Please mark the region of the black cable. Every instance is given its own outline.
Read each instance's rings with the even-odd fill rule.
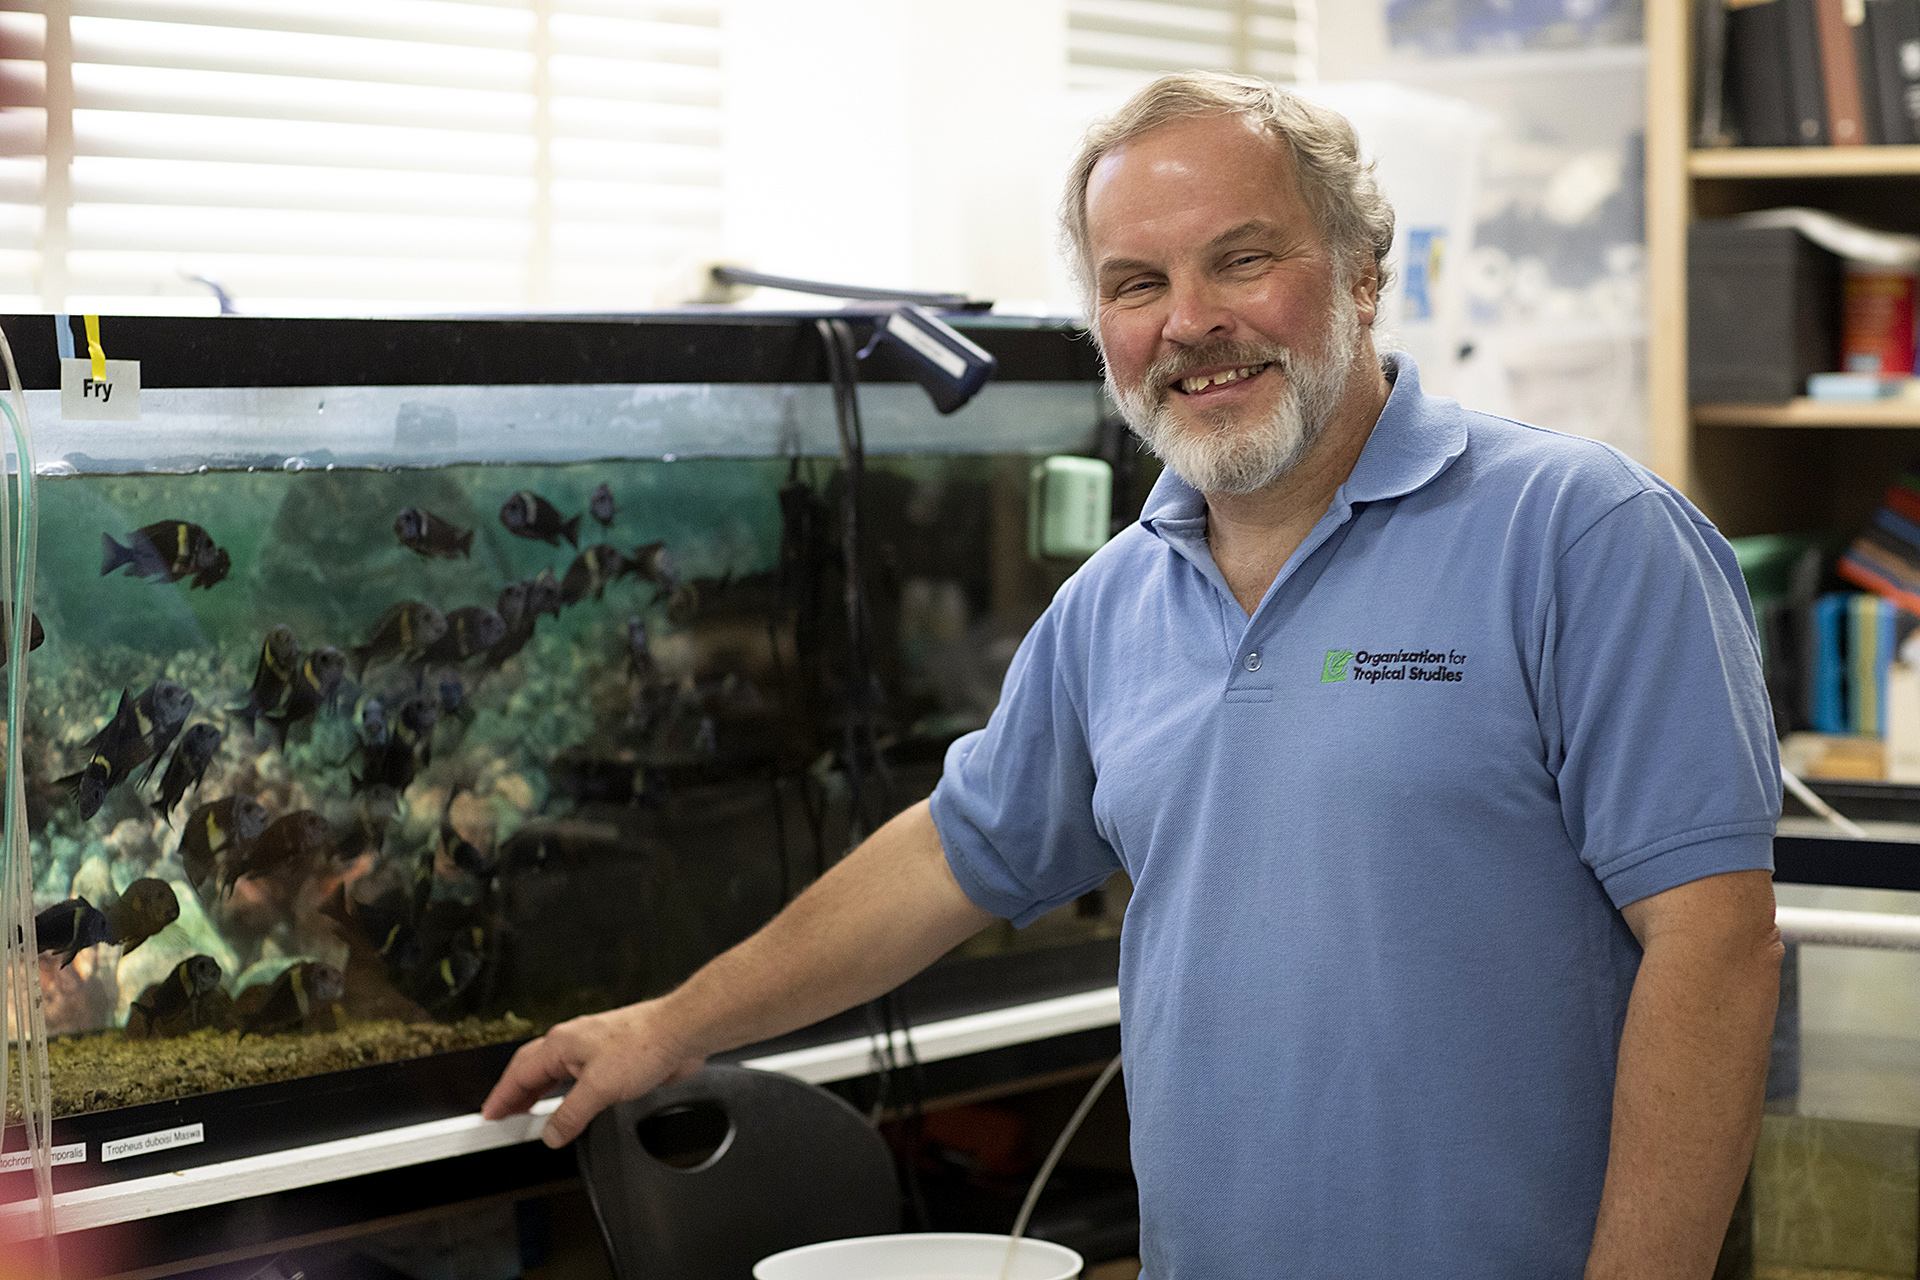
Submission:
[[[815,322],[825,348],[832,385],[842,470],[841,511],[841,547],[843,567],[843,602],[847,632],[847,658],[843,747],[849,791],[848,848],[859,845],[869,830],[864,780],[863,747],[871,756],[874,739],[871,722],[871,656],[868,648],[861,545],[860,498],[864,474],[864,440],[858,405],[855,345],[850,325],[839,319],[822,319]]]

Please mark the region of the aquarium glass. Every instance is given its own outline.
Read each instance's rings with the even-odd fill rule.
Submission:
[[[135,423],[62,423],[54,392],[29,393],[41,478],[36,614],[45,642],[32,656],[25,762],[57,1114],[67,1115],[522,1038],[560,1019],[659,993],[762,923],[874,825],[931,790],[948,743],[986,720],[1013,649],[1073,564],[1031,559],[1026,542],[1028,474],[1038,454],[1088,451],[1103,409],[1093,383],[1005,383],[946,418],[911,384],[864,387],[864,476],[850,494],[828,388],[790,385],[447,386],[148,390]],[[988,930],[964,954],[1113,936],[1125,894],[1117,885],[1023,932]],[[849,590],[849,515],[860,572]]]

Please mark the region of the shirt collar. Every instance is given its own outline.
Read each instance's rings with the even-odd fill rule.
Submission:
[[[1468,430],[1454,402],[1426,395],[1421,389],[1417,367],[1412,357],[1401,351],[1388,354],[1392,383],[1387,401],[1351,474],[1334,495],[1334,507],[1401,497],[1416,491],[1438,477],[1466,450]],[[1179,529],[1183,523],[1205,518],[1204,496],[1167,469],[1150,492],[1139,522],[1158,536]]]

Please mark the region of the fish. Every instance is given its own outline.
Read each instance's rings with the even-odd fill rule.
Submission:
[[[487,670],[494,670],[519,653],[533,637],[539,614],[550,612],[557,619],[560,607],[560,585],[549,569],[543,569],[536,578],[511,584],[502,590],[496,609],[508,627],[503,637],[488,650],[483,666]]]
[[[181,961],[164,980],[142,993],[145,999],[131,1003],[131,1009],[140,1013],[150,1034],[156,1022],[175,1019],[184,1013],[192,1015],[192,1021],[197,1024],[201,1021],[199,1013],[203,999],[219,988],[223,974],[218,962],[210,957],[200,953]]]
[[[88,820],[98,812],[108,792],[127,778],[141,764],[156,761],[171,743],[195,704],[192,694],[173,681],[159,680],[134,698],[124,688],[114,716],[83,748],[88,761],[81,771],[57,780],[63,784],[75,784],[81,817]]]
[[[333,897],[319,907],[320,913],[342,926],[343,936],[351,944],[356,931],[384,960],[390,973],[415,967],[420,960],[420,942],[411,920],[411,904],[404,895],[392,890],[375,901],[347,900],[342,886],[336,889]]]
[[[196,704],[194,696],[181,685],[165,679],[153,682],[135,701],[135,722],[147,743],[150,752],[147,771],[142,777],[143,784],[150,777],[177,737]]]
[[[528,614],[536,617],[545,614],[558,620],[563,602],[563,590],[561,582],[556,578],[550,566],[542,569],[535,577],[527,582],[527,596],[526,609]]]
[[[187,728],[162,778],[159,797],[149,806],[171,823],[171,812],[181,801],[187,791],[199,784],[225,736],[212,724],[200,723]]]
[[[468,713],[465,690],[460,680],[449,677],[441,681],[439,687],[439,708],[442,714],[450,717],[465,718]]]
[[[106,913],[109,929],[108,940],[118,943],[128,955],[145,941],[175,922],[179,917],[181,908],[173,887],[163,880],[142,878],[132,882]]]
[[[110,928],[107,916],[95,908],[83,897],[76,897],[43,909],[35,916],[35,935],[37,952],[62,952],[61,968],[66,968],[80,951],[110,939]]]
[[[654,672],[654,663],[652,658],[649,635],[643,617],[633,614],[626,620],[625,631],[627,646],[627,661],[630,672],[637,678],[643,681],[650,679]]]
[[[0,606],[0,668],[10,660],[11,647],[10,642],[10,626],[6,609]],[[27,647],[29,654],[41,647],[45,639],[45,630],[36,613],[30,615],[29,635]]]
[[[628,559],[615,546],[603,543],[588,547],[577,556],[562,579],[560,596],[563,604],[572,605],[590,596],[597,601],[601,598],[607,585],[629,571]]]
[[[527,611],[529,584],[525,582],[512,582],[503,587],[496,600],[495,609],[510,631],[521,623]]]
[[[458,556],[470,557],[474,531],[470,529],[463,530],[431,512],[412,507],[401,509],[394,523],[395,532],[401,544],[426,558],[454,558]]]
[[[126,576],[165,580],[173,584],[192,576],[191,587],[209,589],[226,578],[232,564],[228,552],[218,547],[207,530],[197,524],[181,521],[162,521],[144,527],[129,535],[127,545],[121,545],[109,534],[103,533],[103,554],[102,577],[125,565]]]
[[[232,714],[243,717],[249,734],[254,733],[256,716],[280,709],[292,684],[299,655],[297,640],[292,629],[283,623],[269,629],[263,641],[247,703],[232,710]]]
[[[426,602],[408,600],[391,606],[377,621],[368,642],[348,650],[358,679],[374,664],[397,658],[418,658],[445,635],[448,629],[447,617],[439,610]]]
[[[661,595],[670,595],[679,583],[677,564],[664,542],[655,542],[637,546],[628,554],[625,571],[653,584]]]
[[[618,510],[609,483],[603,481],[595,488],[590,497],[588,510],[593,517],[603,528],[611,526]]]
[[[305,1023],[318,1009],[342,998],[345,986],[344,976],[338,968],[323,961],[300,961],[282,972],[258,1007],[241,1018],[241,1034],[267,1035],[293,1030]]]
[[[329,843],[331,830],[325,819],[313,810],[300,810],[275,820],[253,841],[235,851],[237,856],[229,859],[222,877],[222,892],[230,892],[240,879],[252,876],[266,876],[292,868],[302,868]]]
[[[384,704],[378,697],[367,699],[361,710],[361,729],[363,744],[372,747],[382,746],[387,740],[389,732],[386,721]]]
[[[435,854],[444,856],[459,870],[477,878],[483,878],[493,870],[494,863],[461,835],[451,822],[451,813],[454,803],[462,789],[456,786],[450,793],[442,814]]]
[[[282,746],[292,725],[312,716],[321,708],[331,703],[337,691],[346,666],[346,656],[333,646],[323,646],[299,659],[283,712],[264,717],[277,728]]]
[[[437,699],[424,695],[409,698],[399,710],[387,739],[378,751],[368,753],[369,763],[366,773],[355,780],[355,792],[377,785],[384,785],[402,792],[412,783],[418,769],[431,763],[431,736],[438,719],[439,707]]]
[[[500,522],[515,536],[542,541],[556,547],[563,536],[570,546],[577,547],[577,532],[582,516],[563,519],[557,509],[544,498],[528,490],[522,490],[511,496],[500,508]]]
[[[484,655],[506,636],[507,624],[498,612],[485,606],[468,606],[453,610],[445,615],[444,634],[421,654],[422,660],[429,664],[453,664]]]
[[[182,865],[189,881],[197,891],[213,874],[222,854],[241,853],[262,836],[271,823],[267,810],[251,797],[241,794],[212,801],[193,810],[186,823],[179,846]]]

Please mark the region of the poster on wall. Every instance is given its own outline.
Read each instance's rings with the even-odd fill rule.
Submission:
[[[1387,0],[1386,13],[1389,40],[1394,49],[1444,55],[1634,43],[1642,39],[1642,5],[1639,0]]]

